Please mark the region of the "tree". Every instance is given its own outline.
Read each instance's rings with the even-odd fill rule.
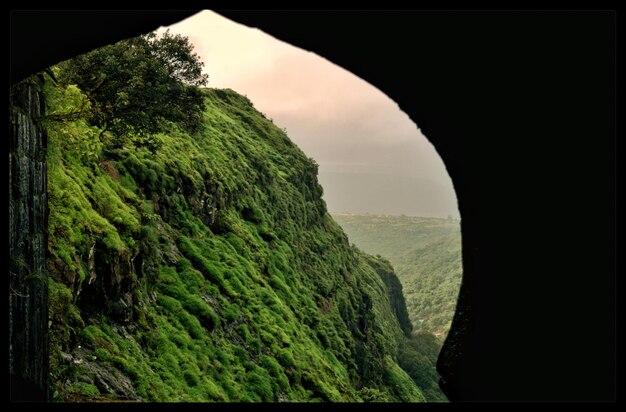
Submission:
[[[119,137],[130,136],[143,137],[163,130],[164,121],[173,121],[192,131],[201,123],[203,107],[203,97],[199,86],[206,85],[209,76],[202,73],[203,62],[199,59],[187,37],[179,35],[172,35],[168,31],[160,36],[152,33],[129,39],[97,49],[69,60],[60,65],[59,81],[65,84],[76,84],[88,98],[91,104],[91,114],[90,121],[104,130],[110,130]]]

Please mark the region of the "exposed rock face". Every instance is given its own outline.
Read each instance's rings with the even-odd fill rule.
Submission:
[[[82,307],[96,313],[105,313],[122,323],[130,321],[132,317],[133,298],[132,293],[133,289],[137,287],[136,283],[135,268],[133,262],[134,257],[126,253],[114,254],[109,251],[98,241],[93,249],[93,266],[90,280],[83,285],[79,301]]]
[[[404,332],[409,337],[413,329],[408,313],[404,296],[402,290],[402,285],[390,264],[385,264],[378,260],[371,259],[369,264],[373,265],[388,289],[388,294],[391,306]]]
[[[9,200],[9,253],[10,259],[9,288],[9,367],[11,375],[11,396],[13,400],[46,400],[48,393],[48,289],[46,266],[48,214],[47,195],[46,135],[42,127],[37,124],[37,119],[44,113],[43,99],[35,84],[26,81],[12,87],[10,94]]]
[[[97,358],[89,351],[82,348],[77,351],[72,359],[73,363],[82,365],[82,369],[86,374],[78,377],[78,380],[87,383],[94,385],[99,389],[102,394],[114,396],[116,400],[129,401],[141,401],[135,392],[132,382],[128,377],[116,369],[105,367],[97,362]]]

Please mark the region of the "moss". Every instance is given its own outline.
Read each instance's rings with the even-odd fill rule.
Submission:
[[[385,357],[386,369],[386,379],[387,383],[392,390],[394,395],[402,402],[425,402],[426,400],[421,391],[415,384],[409,375],[393,361],[391,357],[387,356]]]
[[[264,369],[256,366],[247,374],[246,378],[249,393],[254,393],[256,400],[263,402],[271,402],[275,400],[274,396],[274,392],[272,384],[272,379],[268,372]]]
[[[104,348],[99,348],[94,351],[93,355],[98,359],[104,361],[111,360],[112,356],[109,352],[109,351]]]
[[[80,382],[76,383],[75,383],[71,386],[70,391],[89,396],[96,396],[100,395],[100,392],[97,387],[91,384]]]
[[[359,390],[359,395],[364,402],[372,402],[370,403],[379,402],[390,402],[391,400],[387,394],[387,393],[381,391],[375,388],[365,387]]]
[[[253,109],[249,101],[232,91],[207,89],[203,128],[192,136],[173,123],[167,132],[159,135],[160,147],[155,154],[139,147],[114,148],[106,143],[115,136],[104,135],[97,161],[81,155],[86,150],[77,139],[67,139],[67,133],[84,134],[90,141],[101,132],[83,120],[50,126],[49,176],[50,198],[50,247],[54,281],[51,294],[51,314],[58,317],[63,313],[72,323],[74,337],[55,335],[52,351],[59,351],[62,343],[71,350],[79,344],[92,351],[100,367],[117,370],[129,378],[142,401],[164,401],[351,401],[363,398],[410,401],[424,400],[418,388],[396,363],[395,355],[406,340],[376,263],[348,244],[345,235],[327,214],[316,177],[317,167],[272,122]],[[108,305],[128,293],[132,296],[132,320],[124,324],[108,316]],[[104,285],[102,307],[96,307],[82,296],[94,284]],[[50,105],[69,105],[79,91],[58,92]],[[378,389],[363,393],[362,386]],[[82,318],[91,320],[85,328]]]

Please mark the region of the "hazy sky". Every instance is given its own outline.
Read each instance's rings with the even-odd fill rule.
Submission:
[[[319,163],[319,179],[324,189],[324,197],[331,212],[361,212],[444,217],[451,215],[458,217],[456,197],[444,164],[434,148],[397,104],[376,88],[342,68],[315,54],[276,39],[259,30],[236,23],[210,11],[203,11],[171,27],[171,32],[188,36],[205,65],[210,87],[229,88],[248,96],[258,110],[264,113],[280,127],[285,127],[290,138],[309,156]]]

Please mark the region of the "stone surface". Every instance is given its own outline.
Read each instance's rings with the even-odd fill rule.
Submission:
[[[38,122],[44,111],[43,99],[34,81],[29,80],[13,86],[10,91],[9,187],[9,253],[10,259],[9,288],[9,366],[11,377],[11,399],[16,400],[46,400],[48,396],[48,289],[46,263],[47,253],[47,219],[48,215],[47,194],[46,134]]]

